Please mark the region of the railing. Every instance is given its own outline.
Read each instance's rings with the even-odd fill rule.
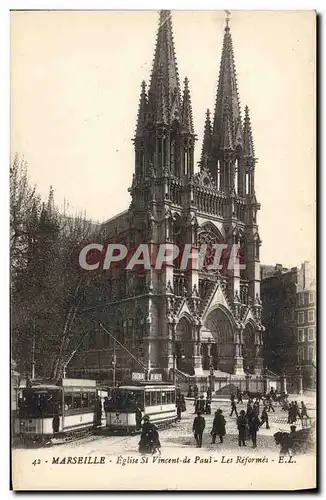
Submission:
[[[210,192],[202,190],[200,187],[194,187],[194,202],[199,212],[203,212],[210,213],[210,214],[223,216],[225,213],[225,202],[223,198],[217,194],[219,193]]]
[[[182,185],[180,181],[172,180],[170,182],[170,198],[173,204],[181,206],[182,204]]]

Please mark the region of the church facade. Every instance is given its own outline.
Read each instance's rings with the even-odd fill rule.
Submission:
[[[146,243],[154,252],[160,244],[173,243],[181,247],[188,244],[195,249],[207,244],[206,259],[202,268],[193,263],[183,271],[177,263],[164,265],[161,269],[126,270],[125,266],[114,266],[105,280],[107,284],[105,304],[102,309],[102,321],[119,341],[153,373],[161,373],[163,380],[171,380],[175,361],[178,374],[205,376],[213,371],[217,377],[226,374],[240,378],[248,374],[261,376],[263,368],[263,327],[261,319],[259,248],[261,244],[257,222],[257,213],[260,208],[255,191],[255,173],[256,163],[248,106],[241,117],[231,33],[228,21],[226,22],[214,113],[207,111],[199,172],[195,172],[194,157],[196,137],[193,125],[191,97],[188,79],[184,80],[183,89],[180,84],[172,30],[172,17],[170,11],[161,11],[152,71],[149,86],[142,82],[136,130],[134,138],[135,166],[130,192],[131,202],[129,209],[108,221],[103,227],[107,241],[119,241],[131,249]],[[246,265],[244,269],[230,269],[223,264],[220,270],[208,269],[214,255],[214,244],[238,245],[240,261]],[[137,370],[137,363],[117,345],[117,370]],[[103,340],[101,347],[101,370],[111,370],[112,340]]]

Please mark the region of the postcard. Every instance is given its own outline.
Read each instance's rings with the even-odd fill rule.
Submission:
[[[11,85],[10,244],[11,266],[11,398],[12,490],[123,490],[182,491],[311,490],[316,488],[317,301],[315,255],[316,227],[316,12],[307,10],[175,11],[11,10]]]

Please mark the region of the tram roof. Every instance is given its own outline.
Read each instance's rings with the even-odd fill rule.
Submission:
[[[175,390],[175,386],[170,384],[161,384],[163,383],[157,384],[149,383],[143,382],[145,383],[141,383],[126,385],[121,386],[115,389],[133,390],[142,389],[156,389],[167,390],[167,389],[171,390]]]

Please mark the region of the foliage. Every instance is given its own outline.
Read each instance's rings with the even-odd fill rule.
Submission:
[[[11,303],[12,345],[13,357],[17,363],[19,372],[30,376],[33,356],[36,364],[36,373],[37,377],[59,376],[62,363],[57,364],[58,358],[64,360],[69,352],[77,312],[82,307],[85,291],[89,281],[89,275],[78,266],[78,256],[80,248],[89,242],[97,226],[81,214],[73,216],[61,213],[55,205],[54,194],[51,187],[47,200],[42,202],[34,187],[30,186],[25,162],[16,155],[10,170],[10,239],[11,261]]]

